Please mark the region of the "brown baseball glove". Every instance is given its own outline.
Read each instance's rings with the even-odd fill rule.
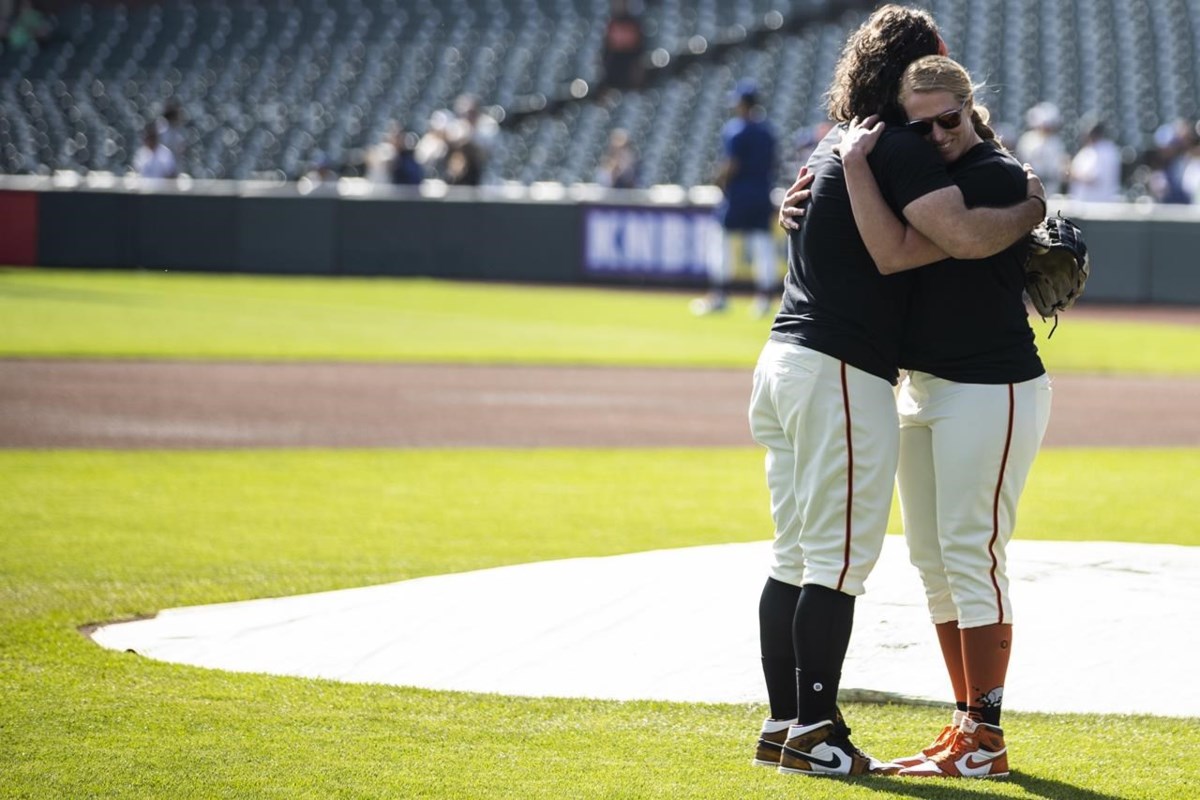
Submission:
[[[1090,261],[1087,248],[1080,229],[1060,212],[1057,217],[1048,217],[1031,232],[1029,254],[1025,266],[1025,290],[1032,304],[1043,319],[1055,317],[1057,322],[1057,314],[1070,308],[1082,293],[1090,271]]]

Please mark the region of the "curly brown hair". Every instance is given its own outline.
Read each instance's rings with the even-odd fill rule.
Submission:
[[[903,122],[905,118],[897,98],[900,78],[909,63],[923,56],[938,54],[943,46],[934,18],[924,10],[891,4],[879,8],[849,37],[836,67],[833,82],[827,93],[827,107],[831,120],[844,122],[878,113],[887,122]]]

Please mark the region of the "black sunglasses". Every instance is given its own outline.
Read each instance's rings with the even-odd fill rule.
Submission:
[[[949,111],[931,118],[914,120],[907,123],[905,127],[921,136],[927,136],[931,134],[935,123],[944,130],[952,130],[958,128],[961,123],[963,111],[968,100],[964,100],[963,104],[956,110]]]

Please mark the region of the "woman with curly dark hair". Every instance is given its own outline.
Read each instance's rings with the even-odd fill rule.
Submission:
[[[863,112],[879,114],[886,123],[901,123],[906,119],[897,99],[898,85],[907,65],[918,58],[932,54],[946,55],[946,46],[931,15],[922,10],[892,5],[882,7],[849,38],[836,65],[832,84],[826,94],[829,119],[843,123],[866,116]]]
[[[846,127],[840,124],[818,145],[805,168],[811,183],[802,226],[793,223],[783,301],[755,370],[749,414],[753,437],[767,449],[765,464],[774,528],[773,563],[759,603],[760,640],[771,715],[763,724],[754,763],[798,775],[846,775],[895,772],[898,766],[880,762],[855,747],[837,707],[837,694],[853,621],[854,604],[881,551],[890,508],[899,449],[899,429],[893,389],[898,379],[899,346],[912,275],[881,275],[854,223],[842,162],[835,149]],[[1045,204],[1030,199],[1009,208],[969,208],[933,147],[918,134],[898,126],[884,130],[868,159],[887,205],[947,253],[957,258],[983,258],[1009,247],[1042,219]],[[899,79],[910,60],[946,51],[933,19],[924,11],[889,4],[877,10],[849,37],[828,96],[831,116],[842,123],[883,111],[896,116]],[[1032,177],[1029,191],[1041,195],[1041,184]]]

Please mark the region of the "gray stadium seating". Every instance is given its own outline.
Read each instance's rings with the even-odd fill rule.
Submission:
[[[183,103],[190,145],[182,170],[197,178],[296,177],[321,153],[338,163],[355,163],[364,148],[380,140],[394,118],[421,134],[434,110],[450,107],[459,93],[472,92],[504,119],[504,133],[484,178],[489,182],[591,182],[611,129],[627,128],[640,152],[644,183],[708,183],[719,158],[719,130],[727,116],[726,94],[740,77],[757,79],[771,120],[784,141],[779,180],[795,173],[798,135],[824,121],[822,97],[842,42],[872,4],[805,0],[647,0],[643,19],[651,50],[660,64],[643,90],[601,96],[596,90],[608,0],[250,0],[167,0],[163,3],[72,5],[57,18],[60,39],[41,50],[0,53],[0,173],[127,171],[141,130],[171,96]],[[986,101],[1003,129],[1019,132],[1025,109],[1043,99],[1062,109],[1067,142],[1075,142],[1077,121],[1088,111],[1108,119],[1119,143],[1140,150],[1151,146],[1154,129],[1175,118],[1194,119],[1200,109],[1200,0],[929,0],[924,4],[938,17],[952,52],[988,87]],[[569,86],[580,79],[593,90],[573,98]]]

